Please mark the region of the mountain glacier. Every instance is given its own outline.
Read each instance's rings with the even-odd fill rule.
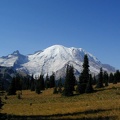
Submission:
[[[98,74],[101,66],[105,72],[106,70],[109,74],[111,72],[115,72],[115,68],[107,64],[102,64],[96,57],[82,49],[83,48],[78,48],[72,47],[68,48],[61,45],[54,45],[52,46],[47,48],[42,51],[38,51],[33,54],[28,55],[26,56],[19,53],[19,51],[16,51],[9,55],[0,58],[0,66],[12,67],[18,71],[23,71],[27,73],[28,74],[33,74],[36,76],[40,75],[41,73],[45,75],[51,75],[54,71],[56,75],[56,78],[63,77],[65,76],[65,73],[66,65],[69,64],[73,65],[75,70],[75,74],[76,76],[79,75],[82,70],[84,55],[87,54],[88,56],[90,68],[90,72],[94,74]]]

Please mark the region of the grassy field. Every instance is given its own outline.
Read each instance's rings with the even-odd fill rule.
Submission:
[[[6,103],[4,105],[2,108],[1,113],[3,114],[7,114],[7,116],[14,116],[17,120],[19,116],[19,118],[23,119],[23,117],[27,119],[69,119],[94,120],[120,120],[120,83],[115,85],[112,84],[105,88],[99,89],[97,89],[95,93],[89,94],[77,95],[70,97],[64,97],[59,94],[53,94],[53,89],[49,89],[42,92],[44,93],[39,94],[39,95],[34,92],[32,92],[28,90],[23,91],[22,94],[22,99],[18,99],[17,96],[8,96],[8,98],[6,101],[2,95],[2,101]]]

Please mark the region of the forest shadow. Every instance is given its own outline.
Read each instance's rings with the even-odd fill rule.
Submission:
[[[105,89],[107,88],[105,87],[101,88],[100,88],[96,90],[96,88],[93,92],[103,91],[110,90],[117,90],[119,88],[114,87]]]
[[[45,115],[38,115],[22,116],[16,115],[10,114],[12,115],[8,114],[4,114],[0,113],[0,120],[48,120],[52,119],[59,120],[69,120],[67,119],[71,120],[73,119],[76,120],[116,120],[119,118],[116,116],[106,116],[102,117],[104,116],[92,117],[83,117],[81,118],[80,116],[80,118],[76,115],[80,115],[85,114],[85,115],[90,114],[95,114],[100,112],[111,111],[111,109],[100,109],[96,110],[89,110],[81,112],[67,113],[63,114],[59,114]],[[77,116],[77,119],[76,117],[74,118],[70,118],[70,116]],[[64,117],[66,118],[61,118]]]

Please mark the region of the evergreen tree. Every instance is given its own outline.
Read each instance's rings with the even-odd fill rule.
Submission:
[[[118,69],[118,82],[120,82],[120,71]]]
[[[62,86],[63,88],[61,77],[60,78],[58,82],[58,92],[61,93],[62,93]]]
[[[79,77],[79,82],[77,86],[76,92],[81,94],[85,93],[86,85],[87,84],[83,82],[83,73],[81,73]]]
[[[86,92],[85,91],[87,86],[87,84],[89,80],[89,63],[87,55],[85,55],[84,58],[83,66],[83,70],[80,75],[79,80],[78,88],[77,88],[79,93],[81,94]]]
[[[110,73],[109,78],[109,83],[113,83],[114,79],[114,77],[113,73]]]
[[[118,82],[120,78],[119,77],[119,70],[116,70],[115,74],[114,72],[114,77],[113,84],[117,84],[117,82]]]
[[[118,70],[117,69],[118,73],[118,78],[117,82],[120,82],[120,71]]]
[[[36,93],[39,94],[40,94],[41,90],[40,85],[40,79],[36,80]]]
[[[44,75],[41,74],[39,80],[40,78],[40,88],[41,90],[45,90],[45,84],[44,79]]]
[[[18,90],[22,91],[22,79],[21,81],[22,78],[18,73],[15,78],[15,82],[16,90]]]
[[[114,73],[114,77],[113,84],[117,84],[117,73]]]
[[[35,80],[33,76],[32,74],[30,83],[31,91],[35,91]]]
[[[23,90],[27,90],[27,78],[25,77],[23,77],[22,82],[23,83],[22,88]]]
[[[87,83],[89,79],[89,63],[87,55],[84,56],[83,71],[83,83]]]
[[[52,75],[50,77],[50,88],[56,87],[55,86],[55,74],[53,72]]]
[[[26,86],[27,90],[29,90],[31,85],[30,84],[30,76],[27,76],[26,81]]]
[[[89,80],[86,87],[85,93],[92,93],[93,92],[92,81],[92,75],[90,73],[89,78]]]
[[[103,75],[105,86],[108,86],[108,74],[105,70],[104,73],[104,77]]]
[[[72,96],[73,94],[73,87],[74,85],[71,84],[73,83],[71,77],[70,79],[71,74],[70,76],[71,72],[70,68],[72,68],[68,65],[67,65],[66,72],[65,82],[63,95],[66,96]]]
[[[16,95],[16,88],[15,83],[16,85],[15,81],[15,77],[14,77],[11,82],[10,86],[8,90],[8,95]]]
[[[46,89],[50,88],[50,82],[48,74],[47,74],[45,82],[45,85]]]
[[[74,88],[76,81],[76,79],[74,73],[74,68],[71,64],[71,66],[69,66],[69,80],[71,84],[70,83],[71,88],[71,92],[72,91],[76,90]]]
[[[98,76],[98,79],[97,83],[96,88],[100,88],[104,87],[103,84],[103,72],[102,68],[100,68],[100,72]]]
[[[117,71],[114,73],[114,79],[113,84],[118,84],[116,83],[120,82],[120,74],[119,70],[115,70]]]
[[[22,83],[23,83],[22,87],[23,85],[22,89],[26,90],[30,89],[30,78],[31,77],[27,76],[25,78],[24,76]]]
[[[96,85],[97,80],[96,79],[95,74],[92,80],[92,85]]]

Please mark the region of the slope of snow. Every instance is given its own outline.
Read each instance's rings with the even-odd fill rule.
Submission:
[[[7,56],[4,56],[0,58],[0,66],[4,66],[9,67],[14,66],[14,64],[18,58],[17,53],[19,52],[17,51],[16,51],[11,54]]]
[[[16,68],[14,69],[25,71],[30,74],[34,74],[38,76],[39,75],[42,73],[45,75],[47,74],[51,75],[53,71],[54,72],[56,73],[56,77],[59,78],[60,76],[64,76],[65,74],[66,65],[69,64],[73,65],[75,69],[75,73],[76,75],[80,73],[82,70],[82,66],[85,53],[86,54],[88,55],[90,68],[91,73],[93,73],[97,74],[99,71],[100,67],[103,67],[103,69],[109,72],[114,72],[115,70],[115,68],[111,66],[103,64],[94,56],[91,54],[87,52],[81,48],[73,48],[75,47],[68,48],[61,45],[55,45],[50,47],[49,47],[45,49],[42,51],[38,51],[31,55],[25,56],[20,54],[19,51],[16,51],[12,54],[5,57],[0,58],[0,66],[13,66]]]
[[[66,64],[72,64],[74,67],[76,71],[80,73],[82,70],[82,66],[85,53],[86,54],[88,55],[90,67],[90,71],[93,73],[97,74],[99,71],[100,67],[102,67],[102,64],[96,57],[89,53],[85,51],[81,48],[73,48],[75,47],[68,48],[61,45],[55,45],[48,48],[43,50],[43,51],[38,52],[32,55],[29,55],[28,58],[29,62],[28,62],[22,65],[26,68],[27,68],[30,74],[34,74],[38,75],[42,73],[46,75],[47,74],[52,74],[52,72],[57,72],[59,77],[59,73],[62,71],[66,72],[62,69],[65,69]],[[111,69],[103,68],[108,71]]]
[[[4,56],[0,58],[0,66],[11,67],[13,67],[17,65],[18,67],[21,63],[22,64],[28,61],[27,58],[27,56],[21,55],[18,50],[16,51],[15,51],[11,54],[7,55],[9,56]]]
[[[8,56],[8,58],[7,59],[3,58],[0,58],[0,66],[4,66],[9,67],[13,66],[15,62],[17,59],[17,57]]]

